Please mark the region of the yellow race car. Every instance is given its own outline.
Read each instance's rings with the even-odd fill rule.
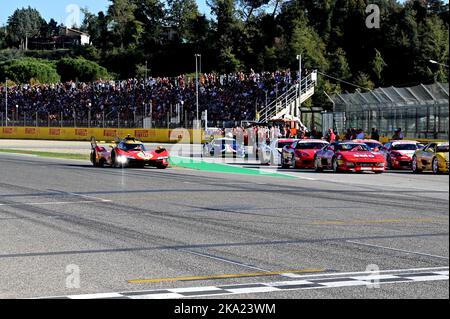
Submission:
[[[419,173],[426,170],[432,170],[434,174],[443,173],[449,173],[449,142],[432,142],[428,144],[422,149],[417,150],[413,156],[412,169],[414,173]]]

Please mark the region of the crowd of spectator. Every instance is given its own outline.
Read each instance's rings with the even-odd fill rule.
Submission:
[[[89,83],[70,82],[66,83],[39,85],[21,85],[8,88],[8,102],[9,108],[8,117],[14,119],[22,119],[24,115],[34,119],[36,114],[40,120],[52,119],[53,121],[75,119],[79,121],[87,120],[89,113],[90,119],[112,118],[124,121],[133,119],[136,114],[143,117],[151,117],[155,122],[167,119],[167,114],[172,111],[177,110],[182,113],[181,118],[187,113],[191,120],[196,112],[196,79],[185,75],[171,78],[166,77],[139,79],[130,79],[122,81],[100,81]],[[249,74],[237,73],[221,75],[213,74],[201,74],[199,81],[199,99],[200,111],[207,109],[209,120],[229,120],[234,121],[251,120],[255,119],[256,111],[275,98],[280,95],[295,81],[296,75],[287,70],[276,72],[269,72],[257,73],[252,70]],[[0,105],[5,105],[5,88],[3,85],[0,89]]]

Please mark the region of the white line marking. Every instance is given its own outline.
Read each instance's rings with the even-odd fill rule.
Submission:
[[[56,192],[67,194],[69,195],[81,197],[91,199],[98,201],[105,202],[111,202],[111,200],[109,200],[97,197],[86,195],[79,194],[70,192],[56,190]]]
[[[118,293],[100,293],[98,294],[92,295],[88,294],[82,295],[77,295],[69,296],[71,300],[72,299],[100,299],[109,298],[122,297],[124,296]]]
[[[317,274],[305,275],[300,275],[296,278],[301,278],[322,277],[336,277],[362,274],[363,275],[374,275],[374,272],[366,271],[362,271],[364,272],[354,272],[332,273]],[[440,271],[448,271],[449,267],[445,267],[421,268],[402,269],[396,270],[381,270],[376,273],[377,274],[388,273],[407,272],[426,271],[433,271],[431,272]]]
[[[193,251],[182,249],[178,249],[178,251],[181,251],[195,255],[204,257],[216,260],[223,262],[240,266],[252,269],[258,270],[264,272],[270,272],[272,271],[268,270],[252,266],[237,262],[236,262],[218,257],[200,253]]]
[[[218,291],[223,290],[215,286],[207,286],[203,287],[194,287],[182,288],[166,289],[169,291],[175,293],[198,292],[209,291]]]
[[[294,281],[288,281],[274,282],[264,283],[264,285],[271,287],[271,286],[275,286],[292,285],[303,285],[310,284],[312,283],[306,280],[292,280]]]
[[[348,281],[334,282],[322,283],[320,284],[326,286],[326,288],[348,287],[355,286],[366,286],[370,284],[369,282],[365,281],[356,281],[352,280],[354,281]],[[324,287],[319,287],[322,288]]]
[[[406,276],[403,278],[407,278],[416,281],[429,281],[444,280],[448,280],[448,276],[441,275],[438,275],[434,276],[416,276],[406,277]]]
[[[179,299],[183,297],[182,295],[175,293],[163,293],[159,294],[141,295],[133,296],[129,297],[133,299],[139,299],[137,300],[144,299]]]
[[[393,248],[382,246],[369,244],[353,241],[345,241],[347,242],[359,245],[371,247],[378,248],[395,251],[401,252],[409,254],[413,254],[431,257],[445,259],[449,260],[449,257],[434,255],[417,252]]]
[[[394,279],[398,277],[391,275],[377,275],[375,272],[373,275],[361,276],[355,276],[349,277],[356,280],[365,281],[369,281],[385,279]]]
[[[247,288],[240,288],[226,289],[227,291],[232,293],[235,294],[242,294],[257,293],[270,292],[274,291],[274,287],[270,286],[266,286],[268,287]]]
[[[302,176],[298,174],[293,174],[286,172],[281,172],[275,171],[275,173],[281,174],[297,178],[298,179],[308,180],[313,181],[317,181],[318,179],[307,177]],[[272,173],[274,173],[273,171]]]

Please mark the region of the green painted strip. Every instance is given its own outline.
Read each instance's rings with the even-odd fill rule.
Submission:
[[[296,177],[285,174],[268,172],[263,170],[245,168],[235,165],[207,162],[203,160],[195,159],[184,157],[171,156],[170,161],[173,166],[205,171],[224,173],[238,174],[253,175],[271,177],[277,177],[293,179]],[[35,151],[9,149],[0,149],[0,153],[21,154],[32,155],[44,157],[68,159],[89,160],[89,155],[65,153]]]
[[[184,157],[171,156],[170,161],[173,166],[181,167],[198,170],[214,172],[238,174],[255,175],[273,177],[277,177],[294,179],[295,177],[285,174],[268,172],[263,170],[255,169],[244,168],[239,166],[221,163],[217,163],[207,162],[203,160],[196,159]]]

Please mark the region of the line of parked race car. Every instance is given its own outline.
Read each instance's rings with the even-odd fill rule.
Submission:
[[[436,174],[449,172],[449,142],[431,142],[425,145],[413,140],[396,140],[383,144],[375,140],[354,140],[329,143],[323,140],[311,139],[276,139],[254,147],[256,151],[256,158],[264,165],[277,165],[283,168],[294,168],[315,169],[318,173],[328,169],[337,172],[355,172],[370,171],[380,175],[388,169],[403,170],[410,170],[415,173],[426,171],[431,171]],[[241,158],[249,156],[245,146],[239,143],[234,138],[218,138],[204,144],[202,153],[203,157],[231,156]]]
[[[314,169],[318,172],[329,170],[336,172],[348,171],[353,172],[371,171],[377,174],[382,174],[387,169],[393,169],[410,170],[415,173],[431,170],[436,174],[449,172],[449,142],[431,142],[425,145],[417,141],[409,140],[391,141],[383,144],[375,140],[357,140],[328,143],[327,141],[315,139],[276,139],[253,147],[256,151],[256,158],[264,165],[277,165],[283,168],[297,168]],[[110,151],[105,147],[98,145],[94,137],[91,141],[91,161],[95,167],[102,167],[106,165],[114,167],[137,166],[152,166],[162,169],[168,168],[169,162],[169,153],[165,148],[159,147],[152,151],[146,149],[142,142],[130,136],[121,140],[119,139],[110,146]],[[202,157],[230,156],[242,158],[249,157],[246,147],[233,138],[217,138],[203,144]]]

